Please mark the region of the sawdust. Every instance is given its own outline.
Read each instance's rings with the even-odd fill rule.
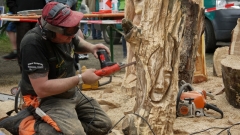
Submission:
[[[124,88],[121,88],[121,83],[123,79],[124,73],[123,71],[113,76],[112,81],[110,84],[105,85],[101,87],[97,90],[82,91],[87,95],[95,98],[102,102],[102,106],[111,119],[114,125],[123,117],[126,112],[131,112],[134,106],[135,102],[135,97],[131,95],[131,92],[127,92]],[[215,101],[207,97],[207,102],[215,104],[217,107],[223,111],[224,115],[223,119],[217,119],[213,117],[206,117],[206,116],[191,118],[186,118],[180,117],[176,118],[174,125],[174,134],[179,135],[184,135],[210,128],[215,127],[223,128],[224,127],[228,127],[239,122],[240,120],[239,110],[231,106],[226,99],[225,93],[221,93],[223,94],[215,95]],[[199,90],[205,90],[212,93],[218,93],[223,89],[223,85],[222,78],[213,76],[212,60],[212,54],[207,54],[206,56],[208,79],[208,81],[193,85],[194,89]],[[4,102],[0,102],[0,117],[6,116],[6,112],[13,109],[13,101],[6,101]],[[0,85],[0,92],[9,93],[9,90],[17,85],[17,83],[13,84],[11,82],[10,85]],[[205,135],[215,135],[221,131],[221,129],[212,129],[198,134]],[[236,125],[230,129],[231,134],[236,135],[240,133],[240,126]],[[116,130],[121,130],[121,122],[113,129],[117,132]],[[87,65],[87,61],[83,61],[81,65],[85,65],[85,63],[88,67],[91,65]],[[210,114],[215,115],[211,111],[205,110]],[[100,81],[105,81],[109,78],[104,78]],[[228,134],[225,130],[222,134]],[[100,63],[94,62],[98,65]],[[1,72],[5,72],[2,69]]]

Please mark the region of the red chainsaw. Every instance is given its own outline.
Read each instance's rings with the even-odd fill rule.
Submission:
[[[131,65],[136,64],[136,61],[126,64],[112,62],[109,57],[105,49],[101,49],[97,51],[98,57],[99,60],[101,65],[101,69],[95,71],[95,74],[99,76],[108,76],[126,67]]]
[[[207,93],[205,90],[199,91],[194,91],[193,86],[192,88],[191,84],[184,82],[186,81],[181,81],[180,84],[179,92],[177,96],[176,107],[176,113],[177,117],[194,117],[207,116],[211,116],[217,118],[223,118],[223,113],[216,105],[210,104],[206,102]],[[210,110],[210,109],[214,111],[210,113],[213,113],[214,115],[207,114],[207,112],[205,111]],[[218,115],[220,114],[220,116],[215,116],[217,111]]]

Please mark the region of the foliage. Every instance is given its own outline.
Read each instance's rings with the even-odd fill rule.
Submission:
[[[77,3],[76,11],[80,11],[79,10],[82,0],[78,0]]]
[[[6,33],[2,34],[0,36],[0,52],[10,52],[11,50],[11,44],[9,39],[7,35],[6,34]]]

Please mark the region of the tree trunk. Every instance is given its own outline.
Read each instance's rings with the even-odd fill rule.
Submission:
[[[222,69],[222,75],[224,86],[225,86],[226,98],[231,105],[237,108],[240,108],[240,72],[240,57],[237,55],[228,55],[226,58],[221,61]]]
[[[199,53],[198,50],[198,46],[200,45],[201,37],[202,34],[204,29],[203,27],[204,21],[204,17],[203,13],[205,12],[200,11],[199,5],[195,4],[192,3],[186,0],[183,0],[181,5],[182,7],[183,14],[187,16],[185,23],[185,28],[183,35],[182,44],[181,42],[182,49],[180,54],[179,75],[179,80],[183,80],[186,82],[191,84],[193,81],[193,75],[194,75],[196,59],[198,60],[197,64],[196,71],[198,71],[198,79],[195,79],[195,82],[203,81],[206,78],[199,73],[204,73],[205,67],[203,60],[206,57],[201,57],[202,51],[206,52],[203,50],[199,49]],[[197,56],[198,53],[198,57]]]
[[[127,78],[136,75],[136,103],[133,111],[134,111],[136,115],[129,114],[124,121],[123,128],[124,134],[133,135],[153,135],[152,131],[157,135],[168,135],[173,134],[173,124],[176,117],[176,97],[178,90],[180,51],[184,43],[188,47],[185,49],[188,54],[187,61],[189,73],[188,75],[192,78],[197,48],[198,43],[200,40],[203,27],[203,10],[199,5],[200,0],[196,3],[190,0],[126,0],[125,15],[125,19],[122,23],[123,29],[125,33],[125,38],[128,43],[128,56],[127,61],[129,62],[137,60],[136,66],[128,68],[126,71],[124,82],[126,85],[126,80],[133,82],[135,80]]]

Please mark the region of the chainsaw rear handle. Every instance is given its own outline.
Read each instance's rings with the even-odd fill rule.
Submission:
[[[210,104],[209,104],[206,103],[204,107],[204,108],[209,109],[211,109],[221,114],[220,120],[221,119],[223,118],[223,112],[218,108],[214,105]]]
[[[177,109],[178,111],[178,107],[180,100],[180,98],[182,94],[182,92],[193,91],[193,88],[191,84],[190,83],[186,83],[184,80],[180,80],[182,81],[178,83],[181,85],[179,89],[178,96],[177,94],[176,107],[176,111]],[[176,112],[176,117],[177,115],[177,111]]]
[[[98,58],[101,66],[101,70],[102,69],[106,67],[111,66],[117,63],[112,62],[110,59],[109,55],[108,55],[106,50],[104,49],[99,49],[97,52]]]

